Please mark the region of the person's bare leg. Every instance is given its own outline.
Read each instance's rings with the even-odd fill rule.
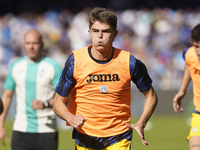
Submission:
[[[190,138],[189,141],[189,150],[200,150],[200,136],[194,136]]]

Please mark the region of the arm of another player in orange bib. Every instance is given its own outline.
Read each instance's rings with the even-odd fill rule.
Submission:
[[[60,96],[57,92],[55,95],[53,106],[53,110],[55,113],[56,114],[61,118],[69,123],[70,123],[71,126],[75,128],[81,128],[84,124],[84,123],[86,120],[83,116],[79,115],[75,115],[70,112],[69,111],[65,104],[67,100],[68,97],[64,97]]]
[[[145,139],[144,136],[144,129],[147,123],[154,111],[156,107],[158,102],[157,95],[153,87],[152,87],[146,92],[141,92],[144,94],[145,98],[145,100],[143,112],[139,120],[136,124],[128,125],[127,126],[136,130],[140,137],[142,141],[143,145],[148,145],[148,144]]]
[[[175,112],[177,113],[179,109],[182,113],[183,109],[181,106],[181,101],[184,96],[185,96],[186,92],[186,90],[191,79],[189,68],[186,64],[185,66],[184,73],[182,80],[181,86],[178,92],[173,99],[173,107]]]

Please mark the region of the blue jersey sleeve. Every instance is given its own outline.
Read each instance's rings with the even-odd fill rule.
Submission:
[[[131,79],[136,85],[140,92],[145,92],[149,90],[151,86],[152,82],[152,80],[149,75],[147,71],[146,67],[141,61],[137,59],[132,55],[130,55],[130,69]]]
[[[189,48],[186,48],[183,52],[183,58],[185,61],[185,57],[187,52]]]
[[[74,56],[75,55],[71,54],[65,64],[65,66],[62,72],[58,83],[55,89],[55,92],[64,97],[68,97],[70,93],[71,89],[72,90],[76,83],[76,81],[73,76],[74,68]]]

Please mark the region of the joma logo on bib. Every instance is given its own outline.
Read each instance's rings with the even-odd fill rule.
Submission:
[[[88,74],[88,78],[87,81],[86,79],[87,83],[91,83],[92,81],[95,82],[109,82],[116,81],[120,81],[119,75],[117,74],[112,74],[114,75],[108,74],[90,74],[89,76]]]

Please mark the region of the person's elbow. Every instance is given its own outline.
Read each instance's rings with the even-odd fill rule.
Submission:
[[[158,103],[158,97],[156,92],[152,86],[152,97],[154,98],[152,98],[154,101],[154,106],[156,107]]]
[[[155,107],[157,107],[158,103],[158,98],[156,92],[155,93]]]
[[[63,102],[62,101],[62,97],[58,94],[56,92],[53,102],[53,104],[52,108],[55,114],[57,114],[60,108],[60,107]]]
[[[53,102],[52,109],[55,114],[56,114],[56,102],[57,104],[56,100],[57,102],[56,97],[55,95]]]

